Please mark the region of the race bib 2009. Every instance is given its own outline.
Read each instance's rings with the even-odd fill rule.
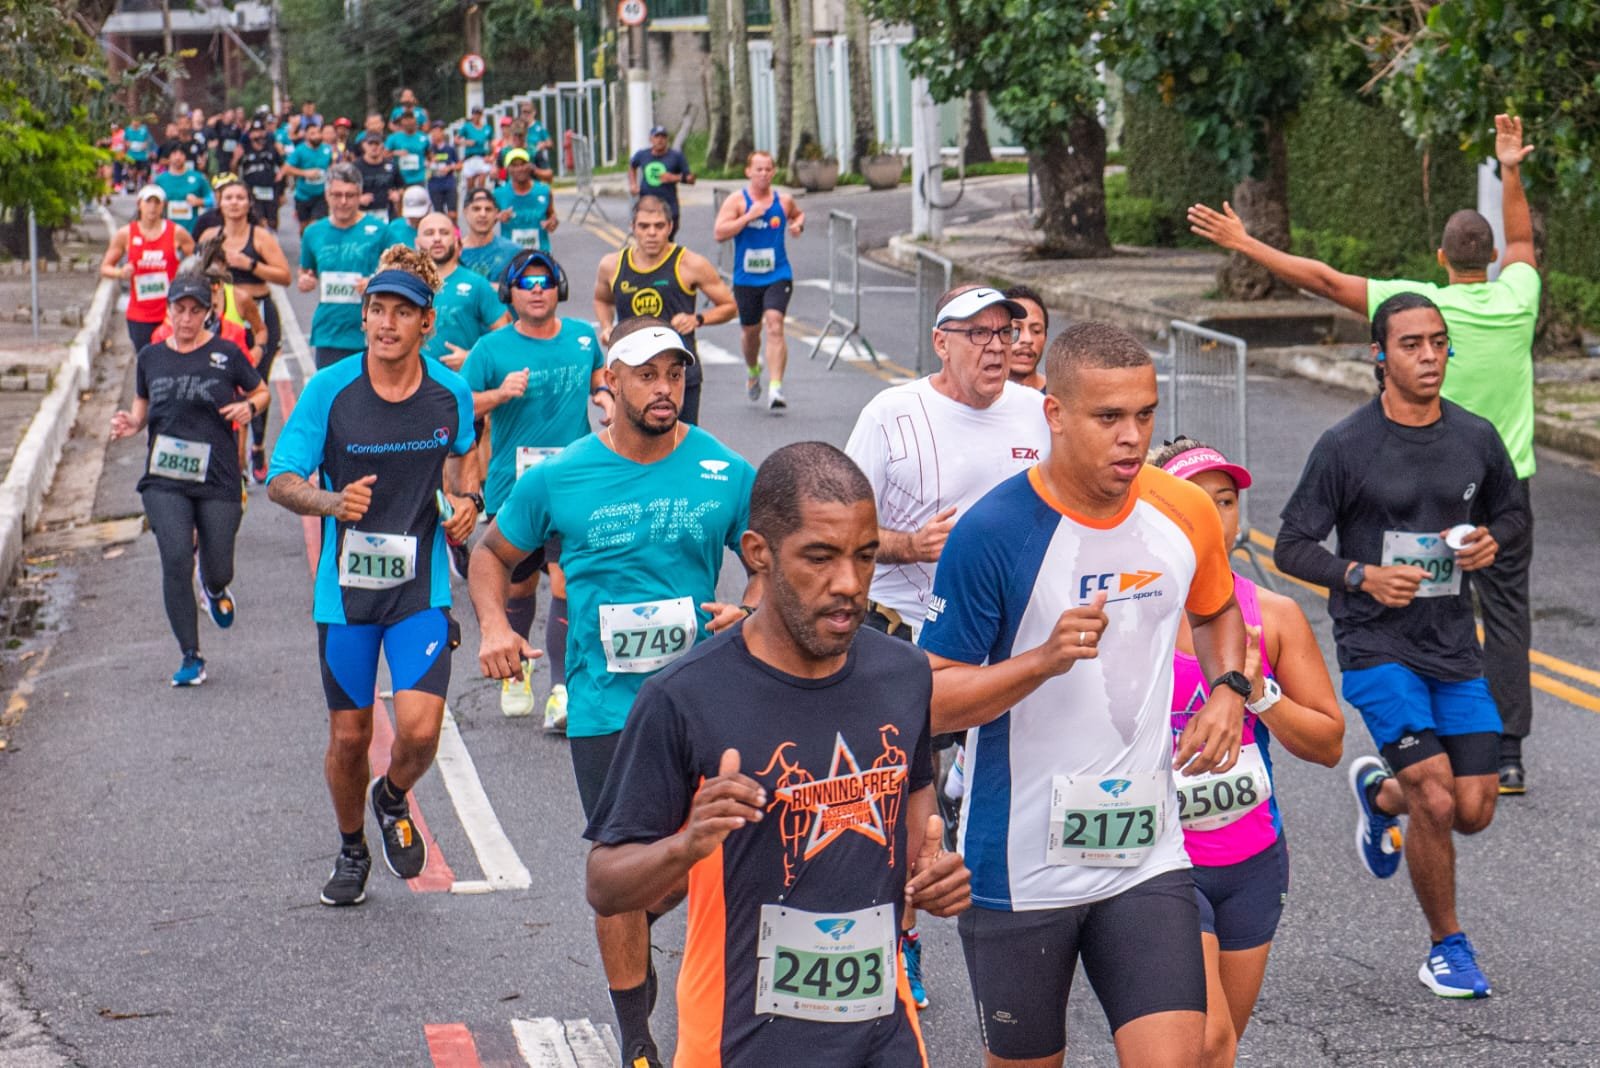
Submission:
[[[1461,574],[1455,559],[1455,553],[1439,533],[1421,533],[1386,531],[1384,535],[1381,562],[1383,566],[1408,565],[1421,567],[1427,574],[1414,596],[1422,598],[1458,595],[1461,588]]]

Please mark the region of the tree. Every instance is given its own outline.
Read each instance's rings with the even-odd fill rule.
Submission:
[[[729,117],[731,94],[729,76],[728,0],[709,0],[707,10],[709,55],[705,71],[708,115],[707,166],[721,166],[726,158],[730,141]]]
[[[93,25],[75,4],[41,4],[33,0],[0,0],[0,207],[5,211],[0,242],[13,256],[27,255],[27,215],[31,208],[43,232],[42,256],[54,258],[49,229],[70,223],[82,204],[101,194],[99,167],[108,157],[95,143],[108,133],[117,88],[106,75],[104,57],[91,32]],[[149,72],[142,67],[132,73],[136,76]]]
[[[1056,0],[867,0],[868,11],[881,21],[908,23],[917,34],[902,52],[914,73],[928,78],[934,99],[947,102],[978,90],[987,93],[998,116],[1030,151],[1039,183],[1044,254],[1087,258],[1109,254],[1104,197],[1105,134],[1096,113],[1104,89],[1097,70],[1096,34],[1103,31],[1101,6]]]
[[[994,158],[988,136],[985,111],[986,101],[984,94],[978,90],[968,93],[965,114],[965,120],[967,130],[963,162],[967,165],[992,162]]]
[[[1110,20],[1105,45],[1131,92],[1156,94],[1186,120],[1190,149],[1213,153],[1235,183],[1232,203],[1253,236],[1278,249],[1288,249],[1290,238],[1286,129],[1315,82],[1317,56],[1333,43],[1345,13],[1343,0],[1123,0]],[[1235,253],[1218,272],[1219,289],[1224,298],[1252,300],[1288,293],[1268,270]]]
[[[728,147],[722,166],[726,169],[742,171],[748,156],[755,146],[752,109],[747,0],[712,0],[712,3],[728,3],[728,41],[731,54],[731,105],[729,111],[729,130]]]
[[[790,22],[791,33],[790,44],[796,61],[791,68],[793,83],[790,156],[791,161],[819,151],[819,120],[815,93],[816,75],[814,15],[812,0],[794,0]]]
[[[844,25],[847,38],[849,91],[852,128],[850,170],[860,172],[862,158],[876,153],[878,145],[872,88],[870,26],[862,0],[844,0]]]
[[[780,169],[788,164],[791,131],[793,120],[793,63],[794,47],[789,0],[771,0],[771,37],[775,91],[776,136],[773,155],[775,163]]]

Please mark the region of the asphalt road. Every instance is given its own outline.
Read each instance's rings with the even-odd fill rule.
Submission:
[[[610,1010],[582,896],[581,818],[563,741],[498,713],[497,686],[477,677],[471,610],[448,699],[476,777],[528,886],[470,893],[508,870],[504,853],[481,863],[470,836],[486,826],[435,769],[417,787],[418,806],[451,873],[430,872],[441,891],[415,891],[377,870],[364,908],[330,911],[315,902],[336,844],[320,766],[325,737],[303,528],[256,489],[239,538],[236,627],[201,632],[211,680],[195,691],[167,687],[177,659],[161,610],[154,540],[55,556],[43,618],[58,621],[16,654],[33,653],[0,776],[4,860],[0,871],[0,1066],[591,1064],[536,1058],[527,1020],[610,1022]],[[1255,1019],[1239,1051],[1242,1065],[1592,1065],[1600,1062],[1600,1029],[1592,1005],[1600,947],[1593,847],[1600,825],[1586,781],[1600,754],[1600,658],[1593,638],[1600,579],[1592,561],[1600,498],[1595,471],[1544,454],[1536,484],[1535,647],[1551,657],[1538,671],[1573,690],[1572,701],[1538,690],[1527,797],[1506,802],[1489,831],[1459,843],[1462,916],[1497,993],[1479,1004],[1443,1003],[1416,982],[1427,934],[1404,879],[1378,883],[1356,864],[1344,773],[1281,761],[1278,786],[1290,841],[1294,883]],[[814,437],[842,444],[861,405],[895,375],[847,360],[830,373],[802,339],[826,322],[826,292],[803,281],[795,297],[788,413],[778,417],[745,402],[738,366],[708,363],[703,425],[755,461],[787,441]],[[1253,521],[1268,533],[1315,437],[1358,400],[1303,381],[1253,377],[1250,384]],[[930,1007],[922,1021],[933,1065],[981,1064],[975,1019],[953,923],[923,921]],[[820,210],[831,205],[860,214],[869,241],[904,227],[909,194],[844,193],[805,200],[814,225],[792,250],[802,280],[826,277]],[[909,362],[917,327],[908,278],[866,265],[862,318],[877,350]],[[554,242],[573,279],[572,315],[589,317],[588,280],[612,236],[603,226],[565,226]],[[1069,1012],[1069,1065],[1114,1065],[1108,1033],[1088,985],[1080,979]],[[98,519],[137,514],[138,442],[110,447],[93,509]],[[673,1035],[671,984],[683,932],[681,911],[654,929],[664,989],[655,1029],[668,1049]],[[683,234],[692,247],[709,250],[710,203],[703,189],[687,204]],[[1009,210],[1021,184],[974,196],[974,210]],[[1302,603],[1332,652],[1321,598],[1286,585]],[[1346,735],[1346,762],[1373,749],[1353,713]],[[704,332],[726,354],[737,350],[733,327]],[[310,301],[295,297],[296,314],[309,326]],[[467,1035],[478,1060],[459,1056]]]

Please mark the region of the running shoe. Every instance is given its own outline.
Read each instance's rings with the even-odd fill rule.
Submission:
[[[236,602],[228,587],[216,595],[210,594],[202,581],[199,587],[202,602],[215,624],[221,629],[227,629],[233,625],[236,613]]]
[[[250,454],[250,472],[251,476],[257,484],[265,484],[269,468],[265,451],[263,447],[252,447]]]
[[[320,895],[320,901],[323,905],[335,907],[360,905],[365,899],[365,886],[371,867],[370,853],[364,848],[358,851],[342,849],[336,859],[333,870]]]
[[[566,686],[557,684],[553,686],[545,706],[543,727],[546,732],[565,734],[567,725],[567,706],[568,698]]]
[[[746,390],[748,400],[752,403],[759,402],[761,395],[761,383],[760,379],[761,369],[759,365],[752,373],[747,373],[747,381]]]
[[[787,403],[783,395],[782,388],[779,384],[774,383],[769,386],[768,405],[769,410],[777,411],[787,409]]]
[[[641,1041],[636,1043],[631,1047],[624,1061],[626,1068],[663,1068],[657,1050],[653,1043]]]
[[[907,980],[911,998],[918,1009],[926,1009],[930,1002],[924,986],[922,976],[922,952],[919,936],[902,936],[901,942]]]
[[[1478,966],[1472,945],[1463,933],[1458,932],[1433,945],[1418,974],[1422,983],[1438,996],[1446,998],[1468,999],[1489,997],[1491,993],[1489,981]]]
[[[531,683],[532,665],[531,661],[524,661],[521,666],[521,672],[517,677],[503,680],[500,698],[500,704],[503,715],[509,718],[519,718],[531,715],[535,704]]]
[[[205,661],[195,653],[185,654],[179,670],[172,675],[171,682],[172,687],[189,687],[198,686],[206,680]]]
[[[381,776],[373,779],[368,789],[370,805],[380,827],[385,862],[394,875],[404,880],[419,876],[426,864],[427,848],[410,815],[408,805],[399,813],[390,812],[380,805],[377,795],[377,786],[382,780]]]
[[[1369,790],[1391,776],[1382,761],[1376,757],[1366,756],[1355,761],[1349,771],[1349,782],[1358,807],[1356,834],[1358,854],[1364,867],[1375,877],[1386,880],[1394,875],[1401,860],[1403,837],[1397,818],[1381,811],[1368,798]]]
[[[1498,771],[1498,794],[1503,795],[1523,795],[1527,792],[1525,772],[1521,761],[1516,759],[1502,759]]]
[[[467,577],[470,555],[470,546],[464,542],[460,544],[446,544],[449,551],[450,566],[452,573],[458,578],[465,581]]]

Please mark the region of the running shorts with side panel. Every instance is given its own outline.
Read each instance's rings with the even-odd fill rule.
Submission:
[[[738,311],[739,325],[746,327],[759,325],[766,311],[776,311],[782,314],[786,313],[792,295],[793,283],[791,279],[783,279],[764,285],[733,285],[733,291]]]
[[[451,651],[460,643],[460,628],[444,608],[428,608],[391,624],[318,624],[319,651],[324,691],[330,711],[367,708],[374,703],[380,647],[390,670],[393,692],[418,691],[442,698],[447,694],[451,670]]]
[[[1498,738],[1503,724],[1484,677],[1449,682],[1421,674],[1394,662],[1343,672],[1342,696],[1359,711],[1376,746],[1395,773],[1441,753],[1449,754],[1454,776],[1495,774],[1498,762]]]
[[[1248,950],[1270,943],[1275,935],[1286,901],[1289,882],[1289,862],[1282,836],[1256,855],[1232,864],[1217,866],[1196,866],[1192,871],[1200,914],[1201,931],[1217,936],[1221,950],[1225,952]]]
[[[1167,871],[1109,898],[1089,904],[1052,909],[1009,911],[974,906],[959,916],[958,925],[976,1002],[985,1049],[1004,1060],[1053,1057],[1066,1047],[1066,1007],[1079,957],[1114,1033],[1130,1021],[1165,1011],[1206,1011],[1206,985],[1196,893],[1189,870]]]

